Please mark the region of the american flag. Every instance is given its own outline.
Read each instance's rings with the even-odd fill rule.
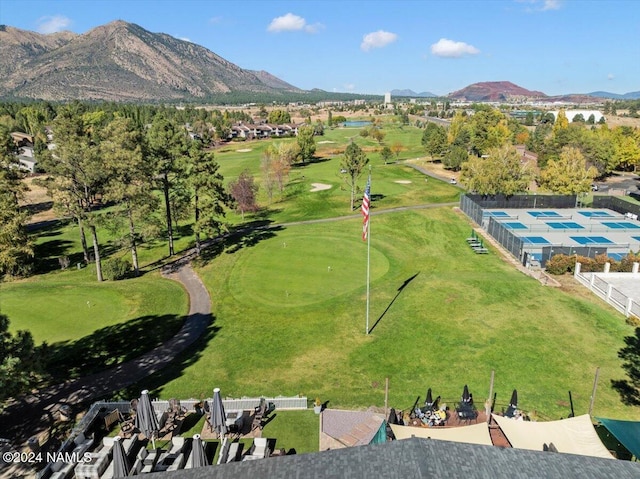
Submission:
[[[369,177],[364,193],[361,209],[363,216],[363,228],[362,239],[366,240],[368,236],[369,223],[370,211],[370,177]]]

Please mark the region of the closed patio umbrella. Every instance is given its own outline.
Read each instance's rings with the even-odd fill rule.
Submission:
[[[517,396],[517,391],[515,388],[512,393],[511,399],[510,402],[510,406],[514,407],[512,408],[517,408],[518,397]]]
[[[387,421],[389,425],[390,424],[399,424],[397,414],[394,408],[391,408],[389,413],[389,417]]]
[[[199,434],[193,435],[192,454],[192,468],[205,467],[209,465],[206,457],[204,449],[204,445]]]
[[[426,397],[425,404],[427,407],[431,407],[433,405],[432,392],[431,388],[428,388]]]
[[[148,390],[143,390],[139,399],[135,419],[135,426],[147,439],[151,439],[154,449],[155,447],[155,438],[159,430],[159,424],[148,394]]]
[[[462,402],[470,402],[471,398],[468,387],[465,383],[463,390],[463,393],[461,398],[462,400]]]
[[[113,478],[119,478],[128,476],[130,470],[128,462],[120,436],[116,436],[114,439],[113,448]]]
[[[222,437],[228,432],[228,428],[226,424],[226,416],[219,388],[214,388],[214,394],[211,409],[210,423],[211,427],[218,435],[218,437]]]

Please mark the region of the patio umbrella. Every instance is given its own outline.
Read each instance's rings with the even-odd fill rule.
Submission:
[[[114,439],[113,448],[113,478],[127,477],[130,470],[128,462],[120,436],[116,436]]]
[[[226,416],[220,393],[220,389],[215,387],[213,399],[211,407],[210,424],[212,429],[215,430],[220,438],[228,432],[228,428],[226,424]]]
[[[515,388],[512,393],[511,399],[510,402],[510,406],[514,407],[512,408],[517,408],[517,404],[518,400],[517,395],[517,391]]]
[[[148,390],[143,390],[139,399],[135,419],[135,426],[147,439],[151,439],[154,449],[155,447],[155,437],[159,430],[159,424],[148,394]]]
[[[465,383],[463,390],[462,398],[462,402],[469,402],[470,400],[470,395],[469,390],[467,385]]]
[[[427,407],[431,407],[433,405],[432,392],[431,388],[428,388],[426,396],[425,404]]]
[[[388,421],[387,419],[388,424],[398,424],[398,420],[396,412],[394,408],[391,408],[389,414]]]
[[[199,434],[193,435],[192,452],[192,468],[205,467],[209,465],[206,456],[204,449],[204,445]]]

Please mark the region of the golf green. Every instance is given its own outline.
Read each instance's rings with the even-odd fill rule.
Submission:
[[[240,257],[229,278],[230,291],[239,305],[249,305],[257,302],[265,305],[285,308],[290,307],[298,307],[335,299],[361,288],[366,276],[366,243],[359,238],[342,234],[311,234],[303,228],[295,227],[261,243],[259,248],[253,248]],[[385,275],[389,268],[389,262],[383,253],[375,248],[371,248],[371,269],[370,273],[372,281]]]

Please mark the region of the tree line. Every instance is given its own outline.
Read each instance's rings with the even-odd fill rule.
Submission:
[[[38,179],[53,198],[54,208],[60,216],[71,218],[77,224],[85,262],[95,262],[98,282],[103,280],[102,262],[98,232],[99,227],[106,227],[117,237],[116,242],[129,250],[134,274],[138,274],[140,268],[137,251],[140,242],[158,236],[162,231],[166,235],[169,255],[175,254],[174,229],[176,220],[193,217],[196,248],[200,248],[202,238],[216,235],[223,231],[225,210],[234,204],[226,189],[213,153],[206,150],[203,143],[190,137],[182,123],[157,113],[145,127],[121,112],[111,114],[103,110],[85,110],[77,103],[58,108],[55,118],[49,123],[55,148],[42,150],[38,160],[46,174]],[[0,181],[3,185],[0,200],[0,221],[3,233],[0,238],[0,274],[6,277],[28,274],[33,253],[24,225],[27,214],[18,206],[25,189],[19,171],[15,166],[14,146],[7,128],[3,127],[0,134],[4,143]]]
[[[7,104],[0,105],[0,138],[3,142],[0,170],[0,223],[3,233],[0,237],[0,276],[26,276],[32,267],[33,247],[24,225],[29,215],[19,205],[26,191],[15,158],[16,147],[8,133],[15,130],[25,130],[44,146],[36,148],[39,168],[45,174],[35,181],[46,188],[53,199],[54,207],[59,216],[70,218],[77,224],[85,263],[95,262],[98,282],[104,279],[98,229],[107,228],[115,238],[115,244],[130,251],[130,267],[122,260],[109,260],[109,276],[113,276],[113,270],[123,273],[131,268],[137,276],[140,268],[137,251],[140,243],[164,234],[167,239],[169,256],[175,254],[174,231],[177,221],[194,218],[195,249],[200,252],[203,239],[218,235],[227,229],[223,219],[228,208],[236,208],[237,212],[255,211],[257,186],[252,187],[253,177],[246,171],[226,189],[213,153],[209,148],[218,132],[233,120],[254,121],[247,113],[187,108],[182,109],[147,106],[104,104],[103,108],[78,102],[64,105],[42,103],[25,105]],[[295,143],[272,143],[262,159],[270,200],[275,183],[282,192],[292,163],[309,161],[315,153],[315,136],[324,131],[316,125],[300,126]],[[291,122],[289,112],[274,109],[267,115],[275,122]]]
[[[527,190],[532,181],[536,181],[541,190],[561,194],[576,194],[590,191],[593,179],[606,176],[617,170],[634,171],[640,163],[640,129],[624,126],[609,128],[606,124],[586,126],[584,122],[569,122],[563,110],[554,121],[553,115],[545,115],[534,129],[528,129],[516,120],[495,109],[478,107],[473,115],[457,112],[447,127],[431,122],[426,124],[422,138],[422,143],[428,155],[441,160],[446,169],[461,171],[461,182],[469,189],[481,194],[513,194]],[[514,149],[514,145],[520,144],[538,156],[535,166]]]

